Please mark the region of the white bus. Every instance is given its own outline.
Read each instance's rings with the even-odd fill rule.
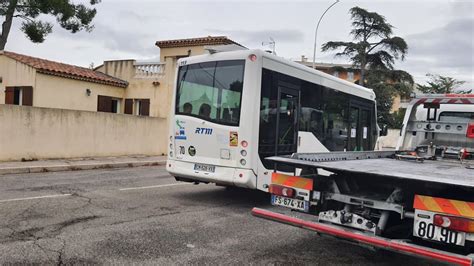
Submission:
[[[167,169],[178,181],[215,183],[219,185],[243,187],[267,191],[274,165],[263,159],[275,155],[285,155],[297,152],[317,152],[353,150],[373,150],[378,134],[376,118],[375,95],[372,90],[362,87],[327,74],[259,50],[242,50],[238,51],[216,53],[179,59],[170,120]],[[291,172],[291,169],[279,168],[278,171]]]

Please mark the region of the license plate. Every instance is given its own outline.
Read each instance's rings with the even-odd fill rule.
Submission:
[[[201,171],[213,173],[215,172],[215,166],[211,165],[199,164],[195,164],[194,166],[194,170],[197,171]]]
[[[301,200],[283,197],[282,196],[272,195],[271,201],[272,205],[274,205],[286,207],[293,209],[304,211],[304,212],[308,212],[309,208],[309,202]]]
[[[447,244],[462,246],[465,246],[466,233],[453,231],[445,228],[439,227],[434,225],[433,220],[435,213],[426,211],[419,210],[415,210],[414,226],[413,233],[414,236],[429,240],[440,242]]]

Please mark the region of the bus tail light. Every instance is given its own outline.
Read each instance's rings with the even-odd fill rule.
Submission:
[[[246,165],[246,160],[245,159],[241,159],[240,162],[241,165],[244,166]]]
[[[467,137],[470,138],[474,138],[474,124],[469,124],[466,134]]]
[[[458,231],[470,233],[474,233],[474,220],[458,217],[436,214],[434,217],[433,221],[435,225],[441,227],[449,229],[454,231]]]
[[[255,62],[257,60],[257,56],[255,54],[251,54],[250,56],[249,54],[249,59],[253,62]]]
[[[245,148],[248,146],[248,142],[244,140],[242,141],[241,142],[241,146]]]
[[[295,190],[292,188],[290,188],[283,186],[271,184],[269,187],[269,192],[272,194],[292,198],[295,196]]]

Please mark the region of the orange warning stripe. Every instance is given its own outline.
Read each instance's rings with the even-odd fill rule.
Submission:
[[[474,218],[474,202],[469,202],[447,199],[428,196],[419,195],[415,195],[413,206],[415,209],[431,211],[441,213],[451,214],[452,215],[466,217],[470,218]]]
[[[292,176],[276,173],[272,173],[272,184],[282,185],[284,186],[303,189],[310,190],[314,189],[313,188],[313,181],[312,179],[304,178],[296,176]]]

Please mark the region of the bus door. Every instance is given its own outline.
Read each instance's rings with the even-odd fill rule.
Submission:
[[[278,95],[277,106],[275,135],[276,135],[275,151],[274,155],[286,155],[294,153],[297,151],[298,127],[300,104],[300,92],[292,86],[285,86],[280,84],[278,87]]]
[[[373,110],[369,105],[355,101],[351,101],[350,108],[349,118],[348,141],[348,151],[366,151],[372,149],[372,133],[375,125],[373,125],[372,120]]]

